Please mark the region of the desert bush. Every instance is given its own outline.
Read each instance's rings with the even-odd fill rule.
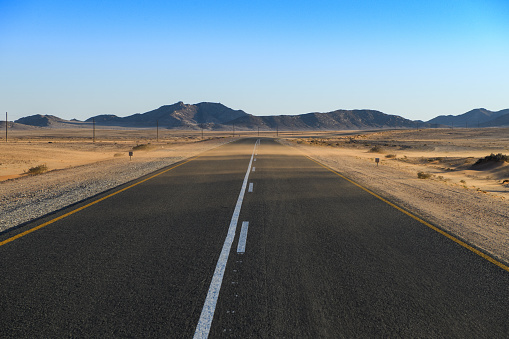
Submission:
[[[474,165],[485,164],[483,163],[494,162],[509,162],[509,156],[501,153],[496,154],[492,153],[490,155],[483,158],[478,159],[475,163]]]
[[[394,154],[388,154],[384,157],[389,158],[396,158],[396,155]]]
[[[418,172],[417,175],[418,178],[421,179],[428,179],[432,177],[432,174],[424,172]]]
[[[137,145],[132,148],[133,151],[148,150],[149,150],[155,147],[149,143],[147,144],[141,144]]]
[[[46,165],[44,164],[36,166],[35,167],[29,168],[28,173],[30,175],[36,175],[41,174],[48,171],[48,169]]]
[[[381,147],[377,145],[373,146],[369,151],[369,152],[374,153],[382,153],[383,151],[382,147]]]

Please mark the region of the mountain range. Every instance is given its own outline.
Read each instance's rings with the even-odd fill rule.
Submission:
[[[433,124],[447,125],[453,127],[490,127],[509,126],[509,109],[506,109],[498,111],[492,111],[482,108],[474,109],[463,114],[455,116],[451,115],[442,115],[429,120],[428,123]]]
[[[509,126],[509,109],[494,112],[483,108],[473,110],[457,116],[447,115],[439,116],[426,122],[418,120],[412,120],[374,110],[337,110],[325,113],[311,113],[295,115],[283,115],[257,116],[249,114],[241,110],[234,110],[220,103],[203,102],[196,104],[186,104],[180,102],[170,105],[165,105],[145,113],[139,113],[124,117],[113,115],[98,115],[83,121],[62,119],[51,115],[34,115],[15,120],[16,124],[41,127],[61,128],[68,127],[89,127],[93,122],[98,126],[133,128],[152,128],[158,126],[162,128],[177,129],[194,129],[223,130],[235,128],[247,130],[254,130],[258,128],[262,130],[274,129],[287,130],[321,130],[397,128],[464,127],[484,127]]]

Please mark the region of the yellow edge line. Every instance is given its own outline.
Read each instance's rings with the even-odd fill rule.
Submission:
[[[301,152],[305,157],[337,175],[372,195],[391,206],[430,228],[453,241],[476,254],[501,268],[509,273],[509,266],[506,265],[486,254],[469,245],[461,240],[438,228],[407,211],[373,192],[341,174],[327,166],[315,160]]]
[[[71,215],[89,207],[131,188],[140,184],[156,177],[171,170],[187,163],[200,157],[202,155],[198,155],[187,160],[186,161],[167,169],[133,184],[92,202],[88,204],[78,208],[58,217],[30,229],[5,240],[0,242],[0,246],[2,246],[17,239],[29,234],[53,223],[57,221],[65,218]]]

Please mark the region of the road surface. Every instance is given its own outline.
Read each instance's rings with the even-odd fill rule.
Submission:
[[[299,153],[270,139],[247,138],[218,148],[33,222],[0,235],[0,338],[92,337],[181,338],[203,337],[318,338],[412,337],[509,338],[509,272],[462,246]]]

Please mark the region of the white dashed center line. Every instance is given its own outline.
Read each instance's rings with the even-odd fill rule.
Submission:
[[[195,331],[194,338],[208,338],[221,286],[231,247],[234,240],[239,217],[248,181],[249,174],[251,171],[255,151],[260,142],[259,138],[255,144],[251,157],[248,168],[246,172],[242,186],[234,211],[229,227],[227,235],[215,269],[200,317],[200,318]]]
[[[237,250],[237,253],[244,254],[245,252],[247,237],[248,228],[249,222],[245,221],[242,224]]]
[[[253,192],[253,183],[249,183],[249,187],[248,192]]]

